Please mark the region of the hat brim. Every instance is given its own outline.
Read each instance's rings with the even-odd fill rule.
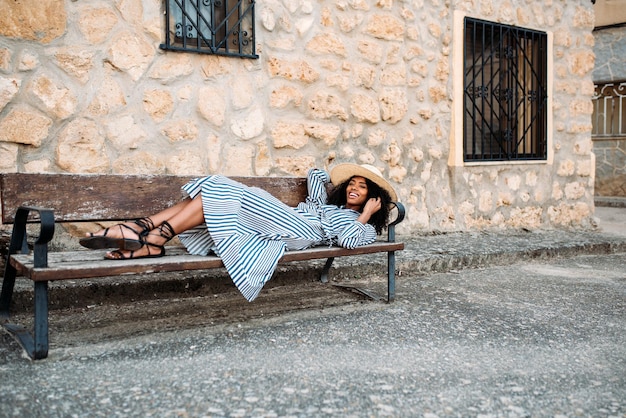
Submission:
[[[397,202],[397,195],[394,189],[388,181],[381,176],[366,168],[356,164],[350,163],[343,163],[333,167],[330,173],[331,181],[334,186],[337,186],[348,180],[354,176],[358,176],[366,178],[377,184],[380,187],[388,192],[393,202]]]

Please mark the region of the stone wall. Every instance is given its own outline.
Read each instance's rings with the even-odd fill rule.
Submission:
[[[0,170],[25,172],[225,174],[230,175],[304,175],[308,168],[347,161],[377,165],[392,180],[409,211],[400,233],[506,228],[587,227],[593,212],[593,157],[590,138],[593,55],[593,13],[590,0],[319,0],[267,0],[256,3],[257,60],[168,52],[158,49],[163,37],[163,2],[159,0],[32,0],[0,3]],[[453,76],[458,69],[452,65],[454,18],[457,10],[487,20],[548,31],[554,35],[552,143],[548,163],[516,165],[450,166],[451,133],[454,116]]]
[[[595,192],[596,196],[605,196],[626,197],[626,138],[617,138],[613,139],[599,138],[593,140],[593,147],[596,157],[596,169]],[[601,84],[608,82],[620,82],[626,80],[626,26],[620,27],[612,27],[594,31],[595,42],[594,51],[596,58],[596,63],[593,73],[594,83]]]
[[[596,57],[595,66],[592,73],[592,78],[595,83],[602,83],[626,80],[626,26],[617,27],[602,28],[593,32],[595,41],[593,50]]]

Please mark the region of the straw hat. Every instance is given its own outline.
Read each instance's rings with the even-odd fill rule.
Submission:
[[[397,194],[389,182],[383,178],[382,173],[374,166],[366,164],[359,165],[351,163],[344,163],[333,167],[330,173],[331,181],[333,185],[337,186],[354,176],[358,176],[366,178],[377,184],[380,187],[388,192],[393,202],[397,202]]]

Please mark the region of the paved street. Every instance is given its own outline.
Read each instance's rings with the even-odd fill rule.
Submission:
[[[215,417],[321,417],[326,416],[379,417],[626,417],[626,251],[605,253],[567,252],[513,262],[429,272],[411,270],[398,277],[397,301],[392,304],[365,300],[361,296],[316,283],[303,286],[297,283],[285,288],[295,306],[273,314],[261,310],[282,304],[271,299],[282,287],[271,288],[252,304],[236,298],[221,307],[240,311],[236,317],[223,313],[224,321],[202,318],[224,296],[168,297],[147,301],[118,300],[110,305],[53,311],[50,358],[35,362],[26,359],[10,336],[0,333],[0,417],[92,417],[96,416]],[[315,296],[325,302],[301,309],[297,307]],[[382,285],[381,278],[370,278],[365,283],[373,287]],[[609,211],[617,225],[624,224],[618,212]],[[116,321],[123,325],[116,328],[102,325]],[[611,227],[611,234],[620,235],[619,227]],[[495,241],[491,236],[481,236],[481,241]]]

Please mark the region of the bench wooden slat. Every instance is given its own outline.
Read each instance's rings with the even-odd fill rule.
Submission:
[[[168,248],[166,256],[159,258],[147,258],[132,260],[107,260],[103,258],[106,250],[94,251],[83,251],[53,252],[49,254],[48,268],[33,268],[33,255],[16,254],[11,257],[10,262],[20,274],[34,281],[46,281],[91,278],[154,272],[165,272],[208,269],[223,267],[221,259],[215,256],[196,256],[187,254],[183,248]],[[405,247],[403,243],[392,243],[380,241],[375,243],[350,250],[339,247],[316,247],[304,250],[286,252],[279,262],[281,263],[333,257],[349,256],[401,250]]]
[[[181,187],[194,176],[158,175],[116,175],[5,173],[0,176],[0,185],[2,204],[2,224],[13,223],[16,210],[20,206],[40,206],[54,209],[55,221],[62,222],[120,220],[133,219],[154,214],[178,202],[182,196]],[[295,206],[307,197],[306,178],[294,177],[231,177],[247,185],[262,188],[290,206]]]

